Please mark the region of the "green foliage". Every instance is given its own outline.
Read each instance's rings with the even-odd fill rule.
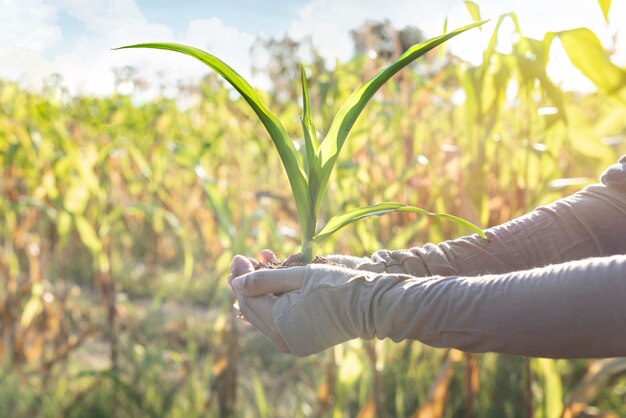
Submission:
[[[302,240],[301,253],[304,260],[310,261],[313,257],[312,243],[324,241],[316,233],[317,219],[330,177],[346,139],[359,116],[377,91],[398,72],[415,60],[446,41],[470,29],[483,25],[484,21],[469,25],[411,47],[394,62],[356,90],[350,95],[333,119],[323,142],[319,145],[311,116],[307,81],[304,68],[301,69],[304,113],[302,119],[306,155],[304,168],[299,155],[279,119],[267,109],[249,83],[217,57],[196,48],[172,43],[148,43],[126,46],[118,49],[135,48],[150,48],[170,50],[189,55],[206,64],[221,76],[240,93],[256,114],[268,132],[280,156],[289,180],[296,205],[301,230]],[[483,236],[482,230],[471,223],[457,217],[437,215],[438,217],[460,223]],[[368,210],[339,215],[343,219],[355,213],[353,218],[344,224],[369,216]],[[432,214],[419,208],[414,208],[412,212],[428,215]],[[324,235],[329,235],[340,228],[325,228]],[[384,213],[393,212],[389,205]],[[383,213],[379,211],[373,214],[379,215]],[[406,206],[403,211],[408,211]]]
[[[469,0],[465,0],[464,3],[470,15],[474,21],[480,21],[481,19],[480,11],[479,6],[474,2]]]
[[[619,67],[610,61],[609,56],[603,48],[597,36],[590,30],[586,28],[579,28],[571,30],[559,32],[558,36],[565,50],[573,64],[579,68],[582,72],[602,90],[606,93],[620,99],[626,105],[626,70]]]
[[[532,360],[538,380],[544,386],[542,391],[543,395],[538,404],[536,416],[540,418],[556,418],[560,417],[563,410],[563,398],[561,377],[556,368],[557,361],[552,359],[543,359]]]
[[[608,22],[609,18],[609,12],[611,5],[612,1],[610,0],[598,0],[598,2],[601,8],[605,21]]]

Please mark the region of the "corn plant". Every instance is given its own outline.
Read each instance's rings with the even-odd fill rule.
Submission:
[[[332,217],[323,228],[317,231],[317,218],[335,163],[352,127],[368,102],[389,79],[410,63],[446,41],[472,28],[479,26],[485,22],[477,22],[411,47],[393,63],[355,90],[340,109],[334,118],[323,141],[319,141],[311,117],[307,80],[304,68],[301,67],[303,106],[302,124],[305,142],[304,159],[300,155],[279,119],[266,108],[253,88],[246,80],[220,59],[202,50],[189,46],[171,43],[147,43],[125,46],[118,49],[135,48],[149,48],[169,50],[192,56],[209,66],[227,81],[239,92],[254,111],[268,132],[279,154],[289,180],[296,205],[301,231],[301,256],[304,262],[313,260],[313,245],[323,243],[338,230],[355,221],[370,216],[377,216],[396,211],[401,212],[411,212],[449,220],[465,226],[485,237],[481,229],[467,221],[455,216],[444,213],[433,213],[417,207],[395,202],[385,202],[353,209],[345,213]]]

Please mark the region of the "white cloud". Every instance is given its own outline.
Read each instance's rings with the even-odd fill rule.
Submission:
[[[0,0],[0,38],[0,62],[1,76],[13,79],[34,77],[38,78],[47,73],[50,65],[42,58],[42,54],[48,49],[57,45],[61,39],[61,29],[56,23],[56,11],[54,7],[47,4],[42,0],[24,0],[20,2],[9,0]]]
[[[255,36],[238,30],[237,28],[226,26],[217,18],[190,21],[187,32],[182,40],[182,42],[201,48],[220,58],[232,67],[245,78],[250,77],[250,67],[251,63],[250,50],[255,41]]]
[[[130,54],[111,50],[111,48],[139,42],[174,39],[174,32],[165,25],[151,23],[141,14],[134,0],[115,0],[107,2],[95,0],[85,2],[65,1],[60,3],[60,11],[67,13],[83,23],[88,30],[78,38],[70,41],[70,50],[53,58],[52,65],[58,73],[62,74],[72,90],[100,94],[110,93],[114,85],[114,77],[111,69],[127,66],[145,66],[146,55],[145,50]],[[160,58],[156,57],[149,61],[157,65]]]
[[[128,51],[110,51],[113,47],[148,41],[169,41],[187,43],[206,49],[223,59],[245,77],[249,79],[252,59],[262,63],[266,57],[249,53],[257,35],[226,26],[217,18],[190,21],[185,31],[179,32],[164,24],[152,22],[143,15],[135,0],[0,0],[0,78],[17,79],[35,88],[40,87],[42,78],[54,72],[61,73],[72,91],[105,94],[112,90],[114,79],[111,68],[129,65],[138,68],[142,76],[155,82],[161,73],[163,79],[174,81],[179,78],[196,80],[211,70],[201,64],[181,55],[163,51],[132,50]],[[380,0],[310,0],[301,10],[298,17],[285,31],[297,40],[310,35],[315,46],[330,61],[349,58],[354,50],[349,32],[368,19],[388,19],[397,27],[416,25],[430,37],[441,33],[444,20],[448,15],[449,29],[471,22],[461,0],[447,3],[422,0],[395,0],[386,2],[382,8]],[[599,34],[605,45],[610,46],[611,34],[622,32],[622,36],[618,37],[616,63],[623,66],[626,59],[626,39],[616,17],[626,14],[626,2],[613,2],[611,15],[613,19],[610,28],[605,26],[596,1],[584,2],[576,7],[568,7],[565,1],[526,0],[523,4],[515,0],[478,0],[484,17],[495,19],[502,13],[514,10],[518,15],[523,32],[529,36],[540,37],[548,30],[557,30],[580,26],[589,26]],[[473,30],[447,44],[452,51],[473,62],[479,61],[495,23],[490,21],[483,31]],[[555,49],[554,75],[564,80],[581,77],[561,53]],[[58,19],[67,14],[84,26],[84,30],[76,33],[63,32]],[[253,84],[264,87],[263,75],[255,77]]]
[[[300,39],[310,35],[314,44],[325,58],[332,60],[349,58],[353,51],[353,43],[350,34],[350,30],[357,28],[367,20],[373,20],[380,21],[387,18],[395,27],[416,26],[422,30],[428,35],[433,36],[441,33],[446,14],[459,8],[447,8],[436,2],[429,1],[399,0],[388,2],[382,7],[380,1],[372,0],[344,0],[340,1],[324,0],[311,0],[301,11],[297,20],[293,22],[288,32],[293,38]],[[466,24],[471,21],[467,15],[460,22]]]
[[[2,30],[0,34],[0,48],[8,48],[9,42],[12,48],[29,50],[34,53],[40,53],[45,49],[55,45],[61,38],[61,30],[56,24],[56,9],[42,0],[24,0],[19,2],[10,0],[0,0],[0,26]]]
[[[170,80],[173,85],[177,79],[197,80],[210,70],[198,62],[193,62],[191,58],[165,51],[143,50],[111,51],[114,47],[150,41],[163,41],[187,43],[203,48],[207,48],[246,76],[250,74],[250,57],[249,50],[254,40],[254,36],[224,25],[216,18],[189,22],[187,33],[177,34],[167,25],[151,22],[142,14],[134,0],[60,0],[53,2],[42,0],[0,0],[3,12],[0,16],[1,35],[0,40],[0,77],[18,80],[27,86],[35,88],[41,87],[42,80],[53,73],[60,73],[71,91],[105,95],[112,91],[114,83],[113,69],[128,66],[135,67],[141,76],[156,83],[159,79]],[[65,13],[82,23],[86,29],[74,38],[63,38],[62,28],[58,24],[60,13]],[[62,41],[64,49],[47,59],[45,52],[58,46]]]

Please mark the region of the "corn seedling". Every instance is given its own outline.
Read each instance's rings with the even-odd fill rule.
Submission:
[[[302,66],[301,73],[303,104],[302,124],[305,142],[305,158],[302,158],[279,119],[264,106],[256,92],[246,80],[220,59],[202,50],[189,46],[171,43],[147,43],[125,46],[118,49],[133,48],[150,48],[174,51],[192,56],[209,66],[234,87],[243,97],[259,118],[268,132],[279,154],[289,180],[296,205],[301,231],[301,256],[304,261],[312,261],[314,244],[318,245],[325,241],[341,228],[357,220],[370,216],[378,216],[392,212],[412,212],[449,220],[462,225],[485,237],[481,229],[467,221],[455,216],[444,213],[433,213],[420,208],[395,202],[385,202],[353,209],[345,213],[332,217],[323,228],[317,231],[317,218],[330,177],[341,150],[351,129],[364,108],[377,91],[394,75],[409,64],[437,46],[469,29],[479,26],[485,22],[477,22],[411,47],[393,63],[381,71],[353,92],[335,116],[323,141],[318,141],[311,115],[306,74]]]

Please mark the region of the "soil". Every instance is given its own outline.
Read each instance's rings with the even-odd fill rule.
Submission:
[[[313,261],[309,262],[305,262],[303,261],[300,253],[290,255],[287,259],[275,259],[269,262],[261,263],[255,266],[255,270],[264,269],[276,269],[292,267],[299,266],[304,266],[311,263],[320,264],[339,265],[324,257],[316,256]]]

